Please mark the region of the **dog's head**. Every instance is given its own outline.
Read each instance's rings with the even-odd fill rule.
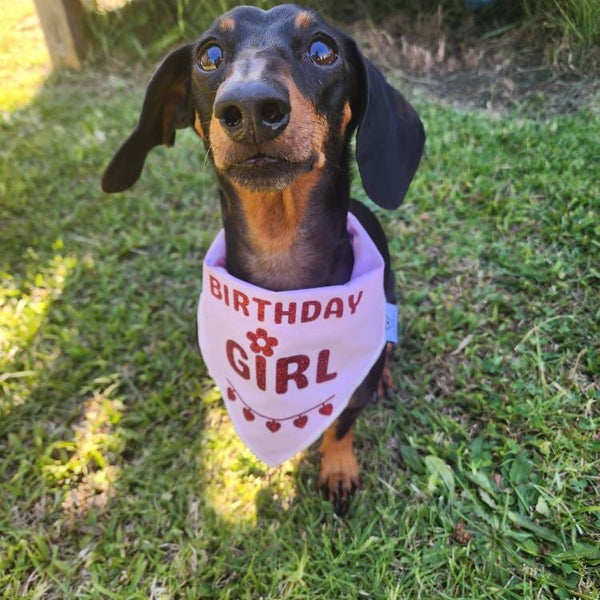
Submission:
[[[221,180],[252,191],[285,189],[301,174],[316,169],[339,169],[352,134],[357,127],[356,156],[365,191],[380,206],[391,209],[402,202],[422,155],[425,137],[418,115],[405,99],[387,83],[379,70],[361,54],[350,37],[325,22],[318,14],[293,5],[282,5],[267,11],[251,7],[238,7],[218,19],[195,43],[181,47],[167,56],[150,81],[137,127],[113,157],[102,179],[102,189],[107,192],[120,192],[134,184],[140,175],[148,152],[157,144],[174,145],[176,129],[192,127],[201,137]]]

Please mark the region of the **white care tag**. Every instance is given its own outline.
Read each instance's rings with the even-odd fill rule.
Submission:
[[[385,319],[385,333],[387,342],[398,343],[398,309],[396,305],[386,302],[385,309],[386,318]]]

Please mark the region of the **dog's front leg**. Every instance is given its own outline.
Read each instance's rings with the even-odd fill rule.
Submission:
[[[376,398],[378,386],[388,355],[388,349],[386,345],[365,379],[353,394],[348,405],[334,424],[327,429],[323,436],[321,447],[321,467],[318,482],[318,486],[325,498],[331,501],[337,514],[342,515],[346,513],[349,506],[350,497],[359,488],[359,467],[353,450],[354,424],[361,411]]]
[[[337,421],[326,430],[323,436],[321,447],[321,465],[318,484],[323,496],[332,503],[337,514],[342,515],[347,512],[351,495],[356,491],[359,485],[359,466],[353,451],[354,425],[349,428],[342,437],[338,437],[339,421]]]
[[[396,390],[391,371],[391,360],[393,349],[393,344],[387,341],[385,349],[385,361],[379,382],[377,394],[378,398],[390,398],[395,394]]]

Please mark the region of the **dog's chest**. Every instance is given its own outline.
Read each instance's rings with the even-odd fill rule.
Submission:
[[[275,253],[251,252],[246,253],[240,258],[242,278],[255,285],[276,291],[318,287],[346,282],[350,276],[352,264],[352,259],[341,261],[339,252],[325,253],[322,248],[323,244],[305,239],[299,239],[287,252]]]

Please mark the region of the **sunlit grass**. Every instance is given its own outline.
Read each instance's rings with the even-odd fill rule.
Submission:
[[[29,103],[51,70],[50,60],[34,5],[33,0],[0,0],[0,110],[10,111]]]
[[[254,456],[237,435],[223,405],[220,391],[215,386],[203,398],[207,413],[204,427],[205,433],[201,451],[205,457],[204,475],[205,497],[217,515],[226,522],[232,524],[240,523],[253,524],[256,520],[261,491],[268,485],[270,498],[283,509],[287,509],[296,496],[295,483],[292,475],[302,457],[302,453],[286,462],[277,468],[270,468]]]
[[[56,441],[48,447],[43,460],[42,470],[50,486],[62,489],[66,493],[61,505],[68,527],[84,521],[90,511],[100,513],[106,509],[109,501],[115,494],[113,485],[119,474],[119,467],[115,465],[116,459],[123,449],[124,442],[118,431],[118,427],[124,407],[122,401],[113,395],[119,384],[115,383],[93,393],[92,397],[85,401],[80,419],[72,428],[70,439]]]
[[[56,254],[47,265],[39,265],[35,252],[30,248],[29,255],[33,265],[25,275],[16,276],[7,271],[3,271],[0,264],[0,415],[25,402],[37,379],[39,365],[27,355],[27,350],[41,327],[54,300],[60,297],[69,276],[77,262],[73,257]],[[56,249],[62,248],[62,241],[58,240],[54,245]]]
[[[96,6],[97,10],[104,11],[112,11],[121,8],[133,0],[96,0]]]

